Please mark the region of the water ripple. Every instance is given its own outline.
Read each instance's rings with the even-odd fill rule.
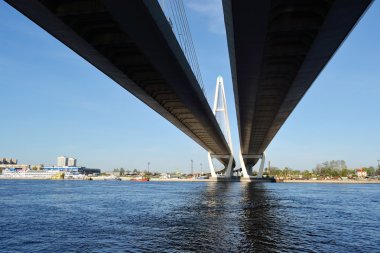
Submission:
[[[0,200],[0,225],[1,229],[0,252],[379,252],[380,238],[380,208],[379,203],[380,185],[339,185],[293,184],[204,183],[144,183],[88,181],[20,181],[2,180],[0,184],[1,191]]]

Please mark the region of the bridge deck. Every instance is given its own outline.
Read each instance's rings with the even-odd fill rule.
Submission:
[[[146,0],[142,1],[136,1],[110,0],[106,1],[94,0],[39,0],[7,0],[7,2],[77,53],[176,126],[209,152],[220,155],[230,155],[230,149],[202,91],[157,1]]]
[[[236,107],[238,119],[241,148],[243,155],[251,155],[262,154],[285,121],[338,48],[370,4],[371,0],[313,0],[309,1],[301,0],[246,1],[242,0],[223,0],[223,4],[234,89]],[[254,165],[258,159],[246,159],[247,165]]]

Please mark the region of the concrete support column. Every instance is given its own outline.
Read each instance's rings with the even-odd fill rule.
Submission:
[[[227,158],[230,160],[225,168],[225,173],[223,177],[226,178],[231,178],[231,177],[233,173],[232,166],[234,159],[232,155],[213,155],[209,153],[208,154],[208,159],[211,175],[212,177],[216,178],[217,176],[216,172],[212,159],[215,158]]]
[[[258,178],[262,178],[263,176],[263,171],[265,164],[265,153],[263,153],[261,158],[261,162],[260,167],[258,174]]]
[[[208,155],[208,159],[209,167],[211,172],[211,176],[216,178],[217,177],[214,166],[212,160],[211,154],[209,152]]]
[[[261,161],[258,174],[257,177],[262,179],[265,162],[265,153],[264,153],[260,155],[242,155],[240,151],[239,154],[239,158],[242,170],[243,176],[245,178],[249,178],[253,175],[252,174],[253,167],[251,167],[247,168],[246,163],[245,165],[244,159],[251,158],[256,158],[261,159]]]
[[[239,154],[239,158],[242,170],[242,173],[244,178],[250,178],[250,175],[248,173],[243,157],[240,151]]]
[[[233,174],[232,165],[234,159],[232,155],[231,155],[229,160],[228,167],[227,165],[225,176],[231,178]]]

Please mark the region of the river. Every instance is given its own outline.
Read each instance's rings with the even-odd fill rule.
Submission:
[[[306,184],[266,183],[262,184],[209,182],[190,183],[172,182],[150,182],[144,183],[119,181],[88,181],[0,180],[0,252],[380,252],[380,184],[356,184]]]

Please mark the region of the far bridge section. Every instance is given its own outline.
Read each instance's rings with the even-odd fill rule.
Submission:
[[[116,0],[15,0],[5,0],[11,5],[74,51],[165,118],[194,140],[210,153],[221,157],[231,155],[230,149],[193,72],[158,2],[154,0],[138,0],[134,1]],[[229,160],[222,158],[221,162],[227,166]]]
[[[370,4],[371,0],[269,0],[263,1],[223,0],[223,6],[233,81],[235,100],[237,113],[241,152],[240,157],[243,169],[247,168],[249,174],[251,167],[257,163],[259,159],[265,160],[264,152],[280,128],[322,70],[348,35]]]

